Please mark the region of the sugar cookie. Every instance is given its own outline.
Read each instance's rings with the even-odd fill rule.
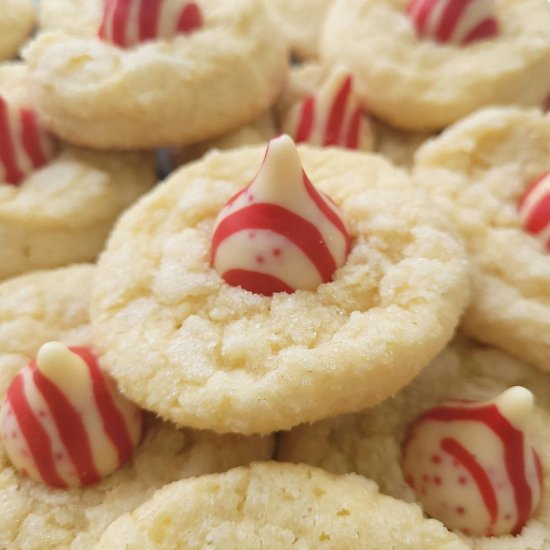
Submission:
[[[529,196],[522,199],[531,184],[550,171],[550,116],[540,112],[508,108],[491,108],[472,115],[445,131],[442,135],[423,146],[416,155],[414,173],[417,184],[427,190],[435,201],[453,219],[464,238],[473,262],[473,298],[463,320],[463,328],[475,338],[501,348],[514,355],[545,370],[550,370],[550,258],[548,251],[550,212],[548,205],[548,184],[543,183]]]
[[[199,162],[180,168],[160,187],[122,217],[100,261],[92,309],[94,331],[104,367],[116,378],[124,394],[149,409],[180,424],[223,432],[266,433],[379,402],[410,381],[445,344],[450,337],[468,295],[468,266],[461,246],[451,234],[444,219],[423,196],[411,187],[407,176],[379,157],[334,148],[322,149],[303,146],[298,152],[310,182],[337,204],[346,221],[353,245],[345,264],[336,272],[333,280],[312,291],[277,293],[270,299],[227,284],[211,266],[210,247],[215,218],[227,200],[254,178],[265,154],[265,147],[243,148],[233,152],[212,153]],[[257,264],[275,265],[287,257],[275,248]],[[289,248],[289,254],[308,265],[298,249]],[[310,213],[314,220],[319,214],[313,206]]]
[[[355,475],[337,477],[318,469],[302,465],[271,463],[254,463],[248,468],[234,469],[227,473],[174,483],[155,493],[154,497],[132,513],[122,516],[108,528],[94,550],[132,550],[145,549],[170,550],[174,548],[200,549],[207,547],[218,549],[228,548],[273,550],[292,547],[360,550],[381,548],[456,550],[468,548],[456,536],[448,532],[438,522],[424,519],[415,506],[379,494],[374,483]]]

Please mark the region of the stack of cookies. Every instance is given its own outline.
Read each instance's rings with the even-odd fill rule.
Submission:
[[[231,0],[42,0],[36,9],[31,2],[0,0],[0,139],[0,550],[358,549],[549,550],[550,542],[550,118],[550,3],[546,0]]]

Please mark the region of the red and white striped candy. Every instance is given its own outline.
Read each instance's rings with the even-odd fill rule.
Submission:
[[[171,40],[180,34],[189,34],[203,26],[203,17],[199,6],[196,2],[183,0],[106,0],[103,18],[99,31],[99,37],[103,40],[123,48],[132,47],[139,43],[157,39]]]
[[[229,201],[216,220],[212,242],[211,257],[212,265],[229,285],[238,286],[255,293],[270,296],[277,292],[291,293],[298,289],[315,290],[320,284],[331,281],[336,270],[343,265],[350,249],[350,239],[343,219],[336,205],[327,197],[315,189],[303,171],[295,144],[290,137],[285,135],[271,141],[259,172],[253,181]]]
[[[436,42],[460,45],[466,45],[476,41],[491,38],[499,34],[499,27],[493,0],[411,0],[408,5],[407,11],[412,21],[418,37],[430,39]]]
[[[34,112],[30,110],[13,106],[0,96],[0,183],[5,183],[16,185],[20,183],[30,174],[45,164],[55,155],[55,142],[42,126]]]
[[[525,230],[539,239],[545,246],[547,251],[550,252],[550,171],[543,174],[532,183],[519,201],[519,215],[523,226]]]
[[[373,145],[373,135],[371,126],[367,117],[361,108],[353,90],[353,77],[346,69],[339,67],[329,78],[315,95],[310,95],[289,110],[282,122],[282,130],[293,138],[297,143],[304,142],[319,146],[338,146],[351,149],[371,150]]]
[[[533,396],[526,388],[512,387],[492,401],[477,403],[462,401],[447,402],[424,413],[411,427],[404,442],[402,465],[406,481],[414,490],[426,513],[444,523],[448,528],[473,536],[494,536],[519,533],[537,506],[542,492],[542,470],[539,457],[526,439],[525,428],[533,406]]]
[[[69,347],[53,342],[44,345],[39,351],[37,359],[21,370],[10,386],[0,411],[0,432],[5,450],[13,465],[24,475],[53,487],[85,486],[96,483],[130,459],[141,438],[142,430],[142,411],[119,394],[114,383],[99,367],[95,356],[89,348]]]

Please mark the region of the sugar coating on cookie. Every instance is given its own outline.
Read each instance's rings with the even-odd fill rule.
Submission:
[[[536,451],[528,442],[526,430],[534,404],[532,392],[518,385],[507,390],[492,400],[479,403],[467,401],[448,401],[426,411],[411,424],[402,444],[403,456],[401,463],[405,479],[414,491],[426,514],[442,521],[447,528],[477,537],[519,534],[537,507],[540,500],[543,480],[540,459]]]
[[[417,507],[379,494],[374,483],[354,475],[338,477],[308,466],[270,462],[253,464],[247,468],[238,468],[226,473],[173,483],[155,494],[153,498],[132,513],[123,516],[110,525],[95,548],[101,550],[154,548],[160,550],[179,548],[198,549],[206,547],[274,550],[294,546],[298,548],[343,548],[354,550],[369,548],[386,548],[456,550],[468,548],[459,539],[436,522],[423,518]]]
[[[57,342],[48,342],[40,348],[35,361],[31,361],[12,381],[0,409],[0,432],[6,452],[15,468],[23,475],[52,487],[84,486],[94,484],[113,472],[130,459],[142,436],[142,411],[120,395],[114,384],[98,365],[94,352],[86,347],[69,347]]]
[[[540,106],[550,90],[550,11],[547,0],[494,0],[494,18],[498,23],[498,34],[464,45],[438,41],[418,36],[413,20],[407,12],[408,0],[338,0],[328,15],[323,30],[320,47],[323,64],[331,66],[344,63],[356,77],[356,91],[364,107],[381,119],[397,128],[419,131],[431,131],[441,129],[483,106],[514,104],[526,106]],[[480,4],[480,23],[487,14],[484,6],[493,4],[485,0],[463,1],[447,0],[432,0],[425,2],[414,2],[420,9],[419,15],[429,28],[431,20],[428,15],[438,19],[449,14],[454,17],[458,8],[466,16]],[[457,40],[462,41],[463,31],[457,27]],[[468,16],[464,22],[468,26]]]
[[[132,510],[150,497],[155,490],[172,481],[183,478],[221,471],[256,460],[270,459],[273,448],[273,438],[245,438],[237,436],[218,436],[210,433],[178,429],[146,415],[143,439],[132,461],[99,483],[85,488],[53,489],[24,477],[10,464],[3,441],[0,441],[0,475],[2,482],[0,489],[0,548],[13,548],[90,550],[99,538],[106,526],[120,515]],[[92,343],[88,317],[91,284],[95,269],[92,265],[79,265],[74,267],[31,273],[0,284],[0,393],[2,400],[12,381],[36,354],[44,342],[58,340],[70,346],[88,346]]]
[[[351,252],[332,280],[313,291],[298,291],[292,294],[278,293],[269,298],[227,285],[210,264],[210,244],[216,217],[226,201],[254,177],[265,154],[265,147],[245,148],[233,152],[213,153],[201,161],[179,169],[171,178],[122,217],[99,264],[92,308],[94,330],[102,364],[117,381],[122,392],[140,405],[178,423],[222,432],[265,433],[347,410],[357,410],[386,398],[412,379],[449,340],[468,295],[468,268],[461,246],[450,232],[446,221],[411,184],[407,176],[379,157],[342,150],[298,147],[303,168],[319,191],[331,197],[343,214],[351,237]]]
[[[268,145],[263,162],[253,181],[230,199],[221,211],[215,222],[211,247],[212,265],[227,283],[269,297],[278,292],[292,293],[297,290],[316,290],[320,284],[331,282],[338,268],[342,267],[350,251],[351,243],[345,220],[333,201],[315,188],[303,170],[296,146],[289,136],[285,135],[271,141]]]
[[[545,246],[545,222],[538,225],[538,204],[544,219],[545,206],[545,180],[530,194],[530,185],[550,170],[550,117],[539,112],[510,108],[489,108],[464,119],[424,146],[416,153],[414,179],[452,219],[464,238],[473,262],[473,298],[463,320],[463,328],[475,338],[501,348],[545,370],[550,370],[550,258]],[[521,204],[526,192],[531,196]],[[531,213],[536,214],[537,220],[531,218]]]
[[[30,36],[36,22],[35,3],[31,0],[0,0],[0,60],[8,60],[16,57],[17,53],[24,43]]]
[[[104,153],[72,147],[61,142],[57,144],[55,156],[50,157],[52,150],[41,129],[41,124],[27,108],[30,103],[27,71],[22,63],[0,65],[0,94],[10,106],[10,112],[18,115],[16,119],[9,117],[9,131],[10,141],[1,139],[0,150],[7,154],[0,157],[0,176],[4,173],[2,166],[8,166],[18,181],[17,186],[1,177],[0,186],[0,280],[34,269],[62,266],[77,262],[94,260],[102,248],[116,218],[123,210],[156,182],[156,177],[153,156],[147,153]],[[27,150],[37,159],[49,161],[39,166],[32,166]],[[44,153],[38,156],[38,148]]]
[[[540,457],[544,482],[546,484],[550,463],[547,426],[550,419],[550,385],[546,373],[518,361],[496,349],[478,344],[461,336],[434,360],[409,386],[381,405],[358,414],[344,416],[297,428],[282,436],[278,445],[278,460],[308,463],[338,474],[356,472],[376,481],[382,493],[410,502],[420,502],[407,480],[402,467],[402,447],[412,422],[430,409],[450,400],[473,401],[481,402],[489,400],[519,383],[534,393],[536,405],[530,416],[527,428],[527,438]],[[550,536],[550,494],[543,489],[540,503],[519,535],[502,535],[495,537],[469,537],[461,535],[474,550],[507,550],[545,547]],[[429,481],[437,485],[437,472],[429,470]],[[474,481],[467,471],[463,476],[468,484]],[[494,435],[481,434],[482,439],[491,442]],[[521,472],[519,465],[510,472],[514,477]],[[511,507],[512,515],[516,518],[515,503]]]
[[[202,0],[194,2],[201,15],[201,24],[190,32],[176,34],[171,38],[139,40],[139,24],[130,38],[128,27],[120,41],[136,45],[122,48],[99,39],[96,32],[101,27],[103,0],[80,0],[85,15],[77,15],[72,30],[64,19],[74,13],[73,0],[58,1],[44,5],[52,32],[42,34],[26,49],[25,56],[29,64],[33,86],[33,98],[39,112],[53,131],[68,142],[101,149],[129,149],[187,145],[220,136],[247,124],[271,107],[284,85],[288,70],[286,49],[261,0]],[[180,0],[166,0],[168,8],[181,8],[183,4]]]

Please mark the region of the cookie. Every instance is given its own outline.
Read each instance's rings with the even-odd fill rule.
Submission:
[[[427,2],[423,0],[337,0],[324,25],[320,48],[322,61],[327,65],[345,64],[356,78],[357,92],[365,107],[381,119],[395,127],[409,130],[430,131],[441,129],[480,108],[491,105],[514,104],[525,106],[537,106],[542,104],[550,88],[550,10],[546,0],[475,0],[468,2],[439,0]],[[492,32],[475,34],[477,25]]]
[[[206,548],[275,549],[288,548],[377,549],[386,548],[456,550],[467,548],[456,536],[448,532],[436,521],[423,519],[417,507],[380,495],[374,483],[355,475],[338,477],[308,466],[268,462],[252,464],[249,468],[238,468],[222,474],[174,483],[160,490],[146,503],[132,513],[122,516],[108,528],[95,549],[121,550],[186,548],[193,549]]]
[[[437,357],[416,380],[394,397],[378,406],[360,413],[323,421],[311,426],[303,426],[283,435],[279,442],[277,455],[280,460],[305,463],[324,468],[331,472],[339,474],[355,472],[375,481],[383,493],[408,502],[417,502],[417,496],[406,480],[401,464],[402,454],[412,422],[424,413],[450,399],[481,401],[490,400],[512,386],[522,385],[535,395],[536,406],[529,419],[528,436],[542,463],[542,474],[546,485],[550,464],[550,449],[546,426],[550,418],[550,384],[545,373],[518,361],[494,348],[486,347],[461,337]],[[460,534],[469,547],[477,549],[546,549],[550,540],[550,495],[543,489],[541,501],[526,525],[517,536],[507,535],[492,537],[470,537]],[[492,435],[488,433],[476,438],[490,448]],[[440,461],[444,459],[438,453],[432,464],[432,472]],[[462,487],[467,487],[470,476],[466,473]],[[519,473],[520,462],[510,471]],[[446,480],[440,478],[441,487],[445,486]],[[459,510],[465,518],[468,510]]]
[[[550,117],[539,112],[508,108],[491,108],[472,115],[421,148],[416,155],[414,173],[417,184],[427,190],[439,206],[452,218],[466,242],[473,264],[473,298],[463,320],[463,329],[476,338],[500,348],[545,370],[550,370],[550,258],[545,240],[545,225],[549,219],[548,209],[544,212],[544,185],[540,186],[528,200],[522,201],[530,185],[550,170]]]
[[[144,437],[132,461],[99,483],[85,488],[53,489],[22,476],[11,464],[6,455],[4,443],[0,440],[0,547],[18,549],[90,549],[110,522],[144,502],[161,486],[177,479],[221,471],[255,460],[270,458],[272,450],[272,438],[245,438],[238,436],[219,436],[210,433],[181,430],[152,417],[146,417]],[[90,346],[91,340],[88,313],[91,284],[95,268],[90,265],[78,265],[68,268],[37,272],[12,279],[0,285],[0,399],[4,396],[13,378],[35,355],[44,342],[56,340],[75,346]]]
[[[0,0],[0,60],[6,60],[14,58],[19,50],[31,33],[36,23],[36,16],[34,2],[31,0]]]
[[[25,134],[20,134],[12,121],[5,125],[7,113],[17,113],[23,117],[21,121],[34,121],[33,127],[43,144],[46,138],[41,122],[28,108],[29,102],[26,69],[21,63],[0,65],[0,98],[3,102],[0,155],[0,280],[35,269],[61,266],[76,262],[94,260],[102,248],[115,220],[124,209],[155,183],[154,159],[151,155],[142,153],[103,153],[72,147],[48,137],[48,156],[32,166],[24,159],[36,157],[36,151],[20,153],[26,147]]]
[[[293,2],[289,0],[266,0],[265,4],[276,25],[287,43],[290,50],[294,57],[300,60],[310,60],[318,57],[318,45],[321,28],[327,13],[333,3],[333,0],[303,0],[299,2]]]
[[[134,0],[120,0],[105,6],[101,0],[46,0],[42,8],[47,27],[57,31],[40,35],[26,51],[33,84],[33,96],[39,112],[53,132],[71,143],[102,149],[129,149],[187,145],[220,136],[247,124],[269,108],[284,85],[287,72],[286,50],[260,0],[239,0],[230,4],[219,0],[181,2],[169,0],[137,8]],[[72,14],[81,10],[81,14],[72,19]]]
[[[277,292],[270,298],[226,283],[211,265],[211,242],[215,220],[227,200],[255,177],[265,155],[265,147],[243,148],[233,152],[212,153],[199,162],[180,168],[163,185],[122,216],[99,263],[92,308],[94,332],[103,365],[114,377],[127,397],[179,424],[221,432],[264,433],[375,404],[407,384],[448,341],[468,296],[468,266],[461,246],[452,235],[445,221],[426,198],[411,187],[409,178],[381,158],[333,148],[321,149],[306,146],[299,148],[298,166],[290,165],[298,156],[287,156],[274,174],[301,174],[300,158],[311,184],[338,205],[351,236],[349,257],[332,280],[311,291]],[[274,246],[265,264],[304,267],[296,274],[318,276],[295,248],[287,251],[300,263],[286,262],[282,247]],[[321,268],[332,263],[317,240],[312,253],[322,253]],[[275,180],[282,190],[287,175]],[[341,242],[335,233],[333,243]]]

